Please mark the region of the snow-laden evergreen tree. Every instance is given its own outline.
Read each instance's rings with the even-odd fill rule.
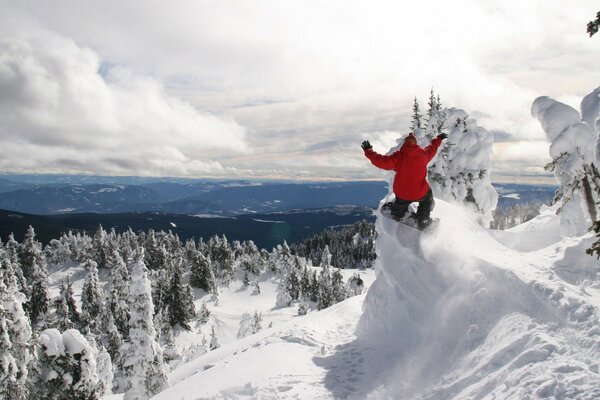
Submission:
[[[204,289],[207,293],[212,293],[215,289],[215,279],[211,262],[210,257],[206,257],[200,252],[196,252],[193,258],[191,266],[190,285],[193,287]]]
[[[332,280],[331,269],[330,264],[331,256],[329,252],[328,246],[326,246],[324,250],[320,267],[321,267],[318,280],[318,302],[317,306],[319,310],[326,308],[330,306],[335,303]]]
[[[292,270],[286,278],[286,289],[288,293],[292,300],[299,300],[301,292],[300,281],[297,274],[295,270]]]
[[[164,389],[168,385],[168,381],[163,364],[162,350],[156,339],[156,332],[154,328],[152,317],[154,313],[150,283],[148,279],[148,272],[144,263],[144,249],[138,249],[134,256],[134,261],[131,267],[130,300],[130,315],[128,340],[124,343],[122,351],[123,360],[124,390],[125,388],[124,400],[147,399]]]
[[[217,235],[211,238],[208,244],[210,257],[216,272],[216,277],[220,283],[227,286],[233,278],[235,273],[234,266],[234,260],[235,262],[233,251],[224,234],[220,239]]]
[[[8,281],[8,287],[4,282],[3,271],[0,271],[0,399],[24,400],[28,398],[28,389],[27,384],[28,368],[31,357],[29,349],[29,341],[31,337],[31,329],[22,306],[24,299],[24,295],[18,291],[15,279]]]
[[[18,368],[16,360],[12,354],[12,343],[9,336],[7,320],[4,316],[5,312],[1,303],[0,306],[0,399],[13,399],[26,400],[25,386],[21,385],[17,378]],[[0,283],[0,290],[6,289],[2,287],[5,284]]]
[[[242,252],[239,258],[239,264],[241,269],[248,273],[256,275],[260,274],[262,271],[264,266],[262,261],[261,254],[256,245],[251,241],[247,241],[249,242],[244,242]]]
[[[123,337],[115,324],[111,314],[108,314],[106,319],[104,336],[106,345],[105,349],[109,356],[113,367],[111,385],[115,390],[117,392],[121,392],[125,389],[119,386],[123,383],[123,360],[121,352],[123,345]]]
[[[109,239],[106,232],[101,225],[99,225],[93,237],[92,242],[93,259],[96,263],[98,268],[104,268],[108,267],[110,260],[111,255],[110,250]]]
[[[190,286],[183,282],[182,260],[179,258],[174,261],[169,288],[166,301],[168,308],[167,314],[169,324],[173,327],[178,324],[186,330],[192,329],[189,324],[194,318],[196,313],[194,303],[194,297]]]
[[[262,323],[261,325],[262,319],[262,313],[258,313],[256,310],[253,316],[252,333],[254,334],[261,330],[262,330]]]
[[[153,270],[158,269],[164,266],[166,262],[165,257],[164,246],[161,247],[157,239],[155,232],[151,228],[145,236],[144,240],[145,258],[145,264],[149,270]]]
[[[411,131],[416,135],[414,136],[420,137],[422,133],[422,129],[424,128],[423,123],[423,116],[421,113],[417,98],[415,96],[412,111],[413,109],[413,113],[411,121]]]
[[[87,272],[87,276],[82,289],[81,298],[81,324],[84,332],[89,332],[100,335],[102,327],[102,319],[105,312],[105,307],[104,300],[105,296],[98,277],[98,272],[96,262],[92,260],[88,260],[84,265]]]
[[[112,393],[113,378],[114,378],[112,358],[105,347],[100,343],[97,342],[93,334],[89,334],[85,337],[92,350],[93,357],[96,362],[96,369],[98,378],[98,382],[96,386],[98,391],[102,393],[108,394]]]
[[[205,302],[203,302],[200,310],[198,314],[198,318],[201,324],[204,324],[208,322],[210,314],[210,312]]]
[[[32,360],[32,356],[30,348],[30,340],[32,336],[32,331],[29,320],[23,308],[23,305],[26,299],[24,294],[18,290],[17,284],[15,280],[9,280],[7,285],[4,284],[4,279],[0,275],[0,318],[6,325],[6,332],[8,336],[10,358],[7,353],[3,353],[6,358],[6,364],[3,364],[3,370],[7,375],[2,379],[5,383],[7,378],[11,383],[5,388],[12,394],[6,398],[19,400],[28,398],[28,387],[27,383],[29,370],[28,369]],[[10,359],[14,360],[16,369],[12,369],[9,365],[12,365]]]
[[[309,300],[311,295],[311,286],[310,275],[308,271],[308,268],[305,266],[302,271],[302,276],[301,274],[300,282],[301,296],[304,301]]]
[[[220,347],[217,336],[215,331],[214,326],[211,329],[210,346],[210,350],[214,350]]]
[[[173,272],[173,261],[167,252],[166,243],[161,243],[159,252],[161,255],[159,258],[163,264],[154,268],[154,269],[150,271],[150,276],[152,292],[152,297],[155,313],[164,312],[168,304],[167,300],[169,295],[170,283]]]
[[[278,283],[276,294],[276,302],[275,307],[280,308],[289,307],[293,300],[288,291],[285,279],[280,279]]]
[[[99,378],[96,360],[96,355],[86,339],[76,330],[70,329],[61,334],[57,329],[47,329],[40,334],[40,355],[37,369],[39,376],[34,377],[35,381],[35,399],[69,400],[74,399],[99,400],[104,396],[106,390]]]
[[[35,231],[33,227],[29,226],[26,232],[22,245],[20,246],[19,259],[24,276],[30,283],[33,273],[35,264],[40,264],[44,257],[41,244],[35,239]]]
[[[38,331],[44,329],[47,322],[45,317],[48,313],[51,299],[49,291],[48,274],[46,266],[45,258],[40,251],[36,256],[32,257],[32,263],[30,267],[30,297],[26,307],[29,313],[32,326]]]
[[[69,312],[67,303],[65,298],[60,294],[54,301],[55,314],[54,323],[53,325],[60,330],[63,331],[74,328],[75,324],[73,322],[69,317]],[[61,290],[62,293],[62,287]]]
[[[128,269],[124,261],[117,251],[114,251],[111,260],[109,280],[107,306],[110,313],[114,319],[114,324],[117,328],[121,336],[127,335],[129,328],[129,286],[130,278]]]
[[[334,270],[331,276],[332,294],[334,303],[342,302],[346,297],[346,292],[345,285],[342,274],[339,269],[334,269]]]
[[[351,297],[357,295],[362,294],[364,290],[364,282],[358,273],[354,273],[348,280],[346,286],[347,297]]]
[[[30,288],[28,283],[23,274],[22,268],[19,259],[19,243],[14,239],[14,235],[11,233],[7,242],[5,245],[5,258],[9,261],[12,272],[17,280],[18,290],[22,293],[26,295],[26,297],[30,297]],[[8,283],[5,282],[8,287]]]
[[[564,235],[580,234],[585,232],[597,220],[600,206],[600,177],[596,164],[599,158],[598,151],[594,155],[594,150],[599,143],[597,125],[600,101],[597,89],[581,101],[582,115],[574,108],[545,96],[537,98],[532,105],[532,115],[539,120],[550,143],[550,155],[553,161],[547,165],[546,169],[553,172],[560,186],[555,199],[560,205],[559,211],[560,216],[561,230]]]

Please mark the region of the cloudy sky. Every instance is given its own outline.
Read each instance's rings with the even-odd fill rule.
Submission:
[[[465,109],[483,127],[495,133],[494,177],[499,180],[515,175],[537,175],[548,160],[548,144],[538,122],[530,116],[530,105],[537,96],[548,95],[578,108],[582,97],[600,84],[600,37],[588,38],[584,28],[600,9],[596,0],[556,0],[352,1],[225,1],[116,1],[8,1],[0,0],[0,172],[45,172],[198,177],[328,179],[367,179],[381,176],[363,157],[359,142],[369,138],[377,150],[385,152],[408,127],[414,96],[425,104],[432,86],[446,105]]]

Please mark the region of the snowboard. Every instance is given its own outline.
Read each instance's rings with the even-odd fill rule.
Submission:
[[[422,229],[418,225],[415,211],[413,211],[413,207],[411,206],[405,215],[401,218],[396,217],[391,213],[391,209],[393,202],[387,202],[381,207],[381,211],[382,215],[397,222],[401,223],[414,229],[425,232],[430,231],[435,229],[439,223],[439,218],[433,218],[430,224]]]

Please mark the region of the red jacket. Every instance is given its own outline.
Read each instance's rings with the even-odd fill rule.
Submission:
[[[394,170],[396,173],[393,185],[393,190],[397,198],[410,201],[416,201],[422,199],[427,193],[430,187],[427,181],[427,164],[435,155],[443,139],[434,138],[430,144],[424,149],[411,141],[406,141],[399,150],[390,155],[381,155],[370,149],[364,151],[365,156],[377,167],[387,170]]]

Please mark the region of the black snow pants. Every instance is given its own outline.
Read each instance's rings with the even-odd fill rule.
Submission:
[[[401,199],[397,197],[394,201],[391,207],[391,213],[395,218],[400,219],[405,215],[408,210],[410,204],[414,202],[418,202],[419,204],[417,209],[416,218],[419,223],[425,223],[429,221],[431,212],[433,210],[435,203],[431,188],[427,193],[422,199],[409,201]]]

